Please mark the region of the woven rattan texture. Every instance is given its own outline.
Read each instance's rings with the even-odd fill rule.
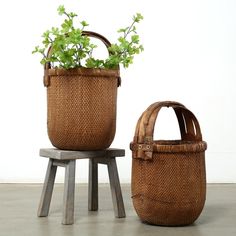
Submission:
[[[172,226],[177,225],[185,225],[190,224],[195,221],[200,214],[205,203],[206,189],[204,151],[203,152],[191,153],[154,153],[152,161],[144,161],[136,159],[133,159],[132,180],[132,193],[134,206],[142,221],[159,225],[168,225]]]
[[[183,105],[177,102],[169,101],[164,102],[157,102],[152,104],[146,109],[138,120],[133,141],[130,146],[132,153],[132,183],[131,181],[133,203],[135,210],[142,221],[152,224],[167,226],[178,226],[192,224],[199,216],[204,206],[206,194],[205,151],[207,147],[207,143],[203,141],[200,126],[197,119],[194,114]],[[181,140],[153,140],[154,129],[156,120],[159,112],[162,107],[170,107],[174,109],[180,127]]]
[[[101,76],[95,76],[77,75],[60,75],[58,76],[50,76],[50,84],[47,88],[48,116],[48,132],[49,138],[53,145],[59,149],[78,150],[93,150],[104,149],[110,146],[114,138],[116,127],[116,110],[117,88],[117,77]]]

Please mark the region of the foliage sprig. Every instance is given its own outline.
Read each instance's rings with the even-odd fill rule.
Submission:
[[[113,44],[108,48],[109,52],[109,57],[104,60],[94,58],[92,54],[93,50],[98,46],[90,42],[90,37],[82,35],[83,30],[90,25],[84,20],[79,22],[79,27],[75,27],[75,18],[79,16],[72,12],[67,12],[64,6],[62,5],[58,7],[58,14],[66,17],[62,23],[60,28],[54,27],[44,32],[43,35],[42,46],[36,46],[32,53],[38,53],[42,55],[41,64],[52,63],[52,67],[59,67],[67,69],[80,67],[95,68],[103,68],[112,69],[116,68],[121,64],[126,68],[133,63],[134,54],[138,54],[143,51],[143,47],[139,41],[139,36],[136,31],[136,24],[140,22],[144,17],[139,13],[133,16],[133,21],[129,27],[119,29],[118,32],[120,36],[117,43]],[[49,54],[47,54],[49,48],[51,48]]]

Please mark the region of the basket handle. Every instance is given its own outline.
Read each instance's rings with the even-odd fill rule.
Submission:
[[[143,138],[145,134],[141,131],[143,131],[143,129],[140,130],[141,122],[142,119],[142,123],[146,125],[148,123],[147,121],[153,112],[156,108],[157,106],[161,105],[161,102],[157,102],[152,104],[142,113],[142,114],[139,119],[136,126],[135,136],[134,141],[139,142],[143,142]],[[175,112],[177,116],[179,123],[182,124],[182,120],[183,120],[182,116],[180,114],[179,110],[175,110]],[[171,105],[178,105],[183,107],[185,106],[180,103],[176,102],[173,102],[169,101],[168,104]],[[181,132],[181,138],[183,134]],[[182,130],[181,127],[180,130]]]
[[[96,38],[100,40],[104,43],[107,48],[108,49],[111,45],[110,41],[102,35],[95,32],[89,31],[84,31],[83,30],[82,35],[85,36]],[[108,51],[110,54],[109,50]]]
[[[102,35],[98,34],[98,33],[90,31],[82,31],[82,35],[85,36],[96,38],[102,41],[105,45],[108,50],[111,45],[110,41]],[[47,70],[51,68],[51,64],[52,63],[48,62],[46,64],[45,62],[44,69],[44,86],[47,87],[48,87],[50,82],[49,81],[49,76]],[[52,46],[50,46],[47,53],[47,57],[49,57],[52,52]],[[120,85],[120,79],[118,82],[118,85]],[[109,49],[108,52],[110,55]]]
[[[137,151],[137,156],[141,157],[145,156],[145,159],[152,159],[153,141],[153,137],[155,124],[158,114],[162,107],[172,107],[174,110],[177,117],[181,134],[181,139],[189,141],[201,141],[202,137],[199,123],[194,114],[183,105],[179,103],[170,101],[163,102],[158,102],[151,105],[146,110],[141,116],[138,121],[135,134],[133,143],[138,145],[139,149]]]

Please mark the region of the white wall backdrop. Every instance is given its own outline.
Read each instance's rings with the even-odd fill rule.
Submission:
[[[175,100],[183,103],[195,113],[200,122],[204,139],[208,142],[208,149],[206,154],[207,174],[208,182],[236,182],[236,81],[236,0],[194,0],[137,1],[121,0],[117,1],[107,0],[94,1],[90,0],[42,0],[38,1],[22,0],[1,1],[0,28],[1,32],[0,43],[0,107],[1,111],[0,124],[1,151],[0,156],[0,182],[6,183],[13,182],[43,182],[48,160],[38,157],[38,150],[42,147],[52,147],[47,137],[46,122],[46,91],[42,84],[43,69],[39,62],[39,57],[31,55],[32,48],[40,42],[42,33],[52,26],[60,24],[61,20],[56,11],[58,5],[63,4],[71,11],[77,11],[82,19],[86,19],[90,24],[88,29],[103,34],[113,42],[117,37],[116,30],[129,24],[133,14],[140,11],[144,16],[144,20],[139,26],[138,30],[145,48],[145,52],[135,58],[134,64],[127,70],[122,69],[122,86],[119,90],[118,101],[117,133],[112,147],[126,148],[126,157],[118,159],[118,165],[121,182],[130,182],[131,168],[131,153],[129,149],[129,143],[132,139],[136,122],[142,111],[151,103],[162,100]],[[173,114],[170,110],[164,109],[160,115],[156,129],[156,138],[174,138],[179,137],[177,123]],[[78,161],[77,166],[77,182],[87,182],[87,161]],[[108,178],[106,169],[100,167],[100,182],[107,182]],[[59,170],[57,181],[63,181],[63,170]]]

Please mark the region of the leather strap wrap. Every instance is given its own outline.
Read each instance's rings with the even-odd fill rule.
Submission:
[[[153,145],[154,144],[144,144],[146,143],[141,144],[133,143],[134,142],[130,143],[130,149],[136,154],[132,156],[134,157],[133,158],[148,160],[152,159]]]

